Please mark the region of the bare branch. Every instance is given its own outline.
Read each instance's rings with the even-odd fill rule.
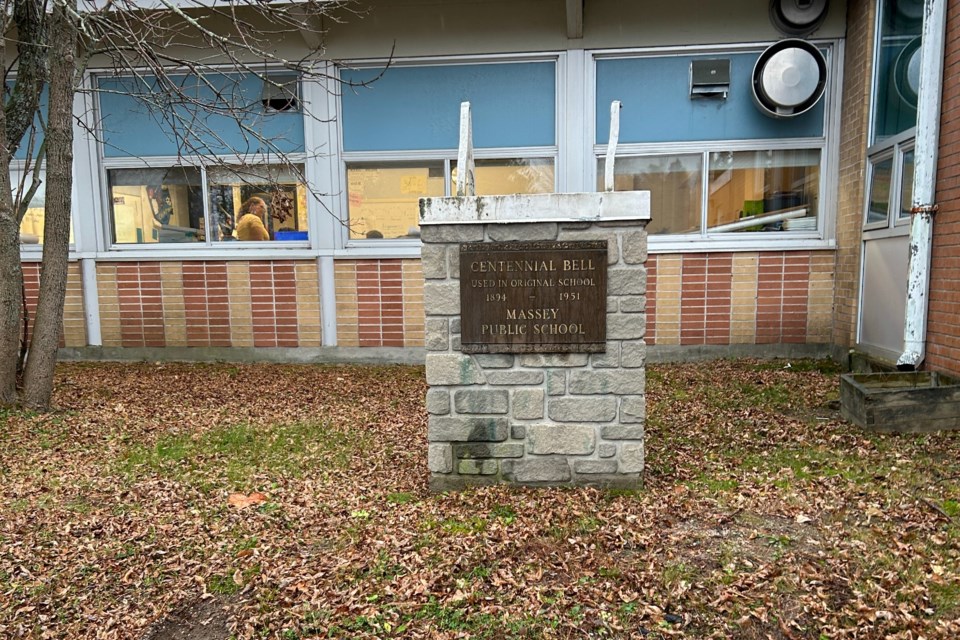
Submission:
[[[32,124],[35,114],[38,110],[41,90],[46,80],[47,40],[47,10],[46,3],[41,0],[13,0],[13,22],[17,30],[17,43],[18,57],[16,61],[17,77],[12,90],[4,104],[5,122],[6,153],[12,157],[25,133]]]

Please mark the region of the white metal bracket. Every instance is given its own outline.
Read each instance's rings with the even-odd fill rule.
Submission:
[[[614,177],[615,159],[619,136],[621,102],[616,100],[611,103],[610,114],[610,122],[608,146],[605,159],[604,184],[604,191],[609,192],[614,191]]]
[[[460,128],[457,167],[456,196],[475,196],[475,167],[473,150],[471,106],[469,102],[462,102],[460,113]]]

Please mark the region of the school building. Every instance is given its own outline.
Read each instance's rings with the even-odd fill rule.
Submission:
[[[368,0],[364,9],[270,43],[292,60],[318,41],[325,47],[326,83],[278,75],[269,84],[254,76],[235,83],[244,99],[261,100],[264,112],[243,122],[271,144],[252,149],[231,118],[208,118],[195,146],[220,162],[184,153],[157,116],[128,94],[134,79],[91,67],[77,110],[95,130],[77,129],[73,237],[63,337],[66,354],[83,357],[247,357],[421,360],[426,346],[417,199],[450,194],[456,175],[459,104],[472,102],[477,194],[600,191],[613,100],[622,101],[615,188],[651,190],[646,337],[652,358],[729,355],[845,356],[851,348],[894,363],[904,352],[914,173],[935,176],[933,230],[922,317],[924,356],[916,366],[960,374],[960,2],[953,0],[670,0]],[[24,222],[22,253],[29,302],[34,303],[39,280],[43,199],[33,203]],[[267,205],[267,240],[252,241],[237,234],[241,208],[253,196]],[[940,125],[927,139],[917,121]],[[271,93],[278,85],[289,89],[281,101]]]

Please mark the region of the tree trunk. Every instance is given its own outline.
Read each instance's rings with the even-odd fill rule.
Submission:
[[[46,137],[46,179],[43,257],[38,304],[25,373],[22,405],[33,410],[47,410],[52,393],[54,372],[62,329],[63,311],[68,268],[73,156],[73,104],[75,91],[78,32],[73,18],[76,14],[76,0],[67,0],[66,7],[55,3],[50,24],[49,84],[49,110]]]
[[[20,253],[20,213],[14,205],[10,175],[10,162],[32,124],[36,115],[41,91],[46,78],[46,28],[44,4],[33,0],[17,0],[10,16],[17,29],[17,76],[12,91],[0,110],[0,406],[9,406],[17,403],[17,377],[22,334],[23,278]],[[0,51],[0,69],[8,69],[5,46]],[[10,23],[4,19],[3,24],[5,31],[10,28]]]
[[[21,327],[22,290],[22,272],[20,259],[19,226],[10,196],[10,180],[0,177],[0,406],[10,406],[17,403],[17,365],[19,358]],[[8,165],[6,169],[0,166],[0,175],[9,176],[9,163],[0,161],[0,165]]]
[[[18,215],[14,207],[9,169],[12,152],[7,134],[7,124],[6,109],[0,109],[0,407],[14,405],[17,400],[17,368],[20,346],[20,330],[22,299],[22,270],[20,260],[20,241]],[[0,68],[6,68],[5,50],[0,47]]]

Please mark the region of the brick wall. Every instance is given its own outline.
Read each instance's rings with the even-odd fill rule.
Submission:
[[[101,263],[97,265],[102,337],[104,346],[141,347],[189,346],[194,347],[289,347],[321,345],[320,300],[318,270],[315,262],[273,261],[190,261],[186,262],[139,262]]]
[[[864,185],[868,136],[868,122],[876,3],[868,0],[849,0],[847,6],[847,29],[845,51],[841,114],[837,217],[837,239],[834,317],[832,343],[847,348],[855,344],[859,280],[861,237],[864,203]]]
[[[947,20],[939,158],[937,172],[936,200],[940,208],[934,219],[934,233],[929,305],[926,368],[949,372],[960,376],[960,15],[954,2],[947,4]]]
[[[648,280],[648,343],[665,345],[700,345],[802,343],[826,344],[830,341],[832,330],[832,310],[834,253],[800,251],[796,252],[770,252],[652,255],[647,262]]]
[[[82,279],[79,263],[73,262],[68,265],[67,284],[64,306],[62,333],[60,342],[62,346],[75,347],[86,346],[86,330],[82,291]],[[32,336],[32,330],[35,317],[39,288],[41,267],[40,263],[23,263],[22,265],[27,306],[30,319],[28,337]]]
[[[339,346],[384,347],[405,347],[424,346],[423,287],[422,273],[419,260],[338,260],[335,264],[338,340]]]
[[[311,261],[102,262],[97,268],[103,344],[112,347],[312,347],[321,346],[320,296],[317,264]],[[648,343],[669,345],[802,343],[825,344],[832,338],[833,252],[751,252],[650,255],[648,262]],[[340,346],[421,347],[424,343],[423,279],[420,260],[339,260],[335,262],[338,338]],[[64,346],[85,346],[86,339],[79,263],[70,265],[64,317]],[[39,280],[39,264],[25,263],[24,268],[28,304],[34,309]],[[946,304],[950,295],[959,306],[950,275],[943,270],[933,283],[941,282],[939,304]],[[931,312],[931,322],[945,315],[949,322],[958,315],[949,308]],[[959,254],[942,266],[960,263]],[[960,234],[960,211],[955,224]],[[931,348],[932,358],[941,347]]]

